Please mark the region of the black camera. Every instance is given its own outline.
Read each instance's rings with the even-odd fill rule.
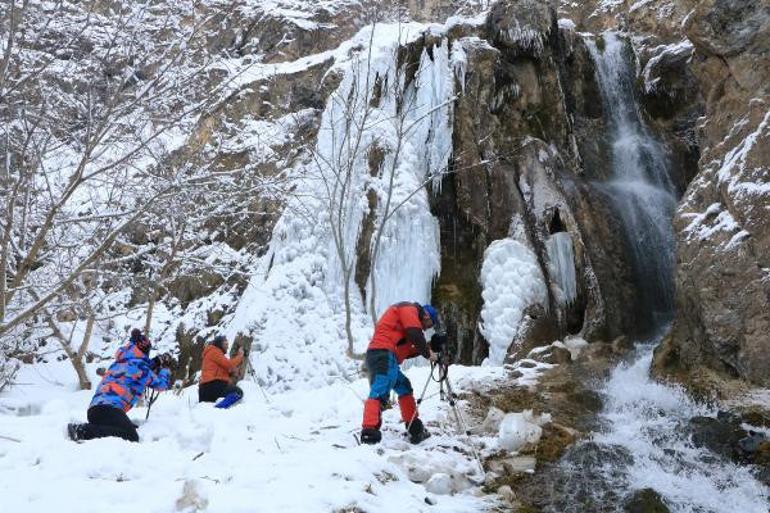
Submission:
[[[158,372],[161,368],[167,368],[171,369],[174,365],[174,360],[172,356],[168,353],[164,353],[159,355],[158,355],[151,359],[151,368],[154,372]]]
[[[433,352],[438,353],[445,353],[447,350],[448,342],[448,338],[446,334],[440,333],[434,333],[431,338],[430,343],[430,347]]]

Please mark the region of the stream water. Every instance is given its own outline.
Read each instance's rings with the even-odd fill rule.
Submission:
[[[614,369],[602,390],[606,404],[600,418],[601,427],[594,435],[591,443],[611,454],[623,455],[620,466],[616,457],[602,461],[598,473],[606,477],[613,488],[629,491],[650,488],[658,492],[673,513],[767,513],[769,490],[753,477],[750,467],[738,465],[719,457],[707,449],[694,447],[690,437],[689,420],[696,416],[715,416],[717,412],[692,400],[683,390],[651,380],[649,373],[654,343],[643,343],[638,346],[633,360]]]

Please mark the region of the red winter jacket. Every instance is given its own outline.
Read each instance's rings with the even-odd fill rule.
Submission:
[[[399,364],[406,359],[420,355],[429,358],[429,350],[423,332],[420,317],[423,308],[418,303],[402,302],[390,306],[383,314],[376,324],[374,334],[367,349],[385,349],[395,354]]]

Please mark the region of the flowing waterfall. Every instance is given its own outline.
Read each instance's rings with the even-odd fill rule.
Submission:
[[[630,59],[631,50],[627,42],[611,31],[602,35],[603,46],[589,39],[588,46],[595,64],[596,76],[600,86],[611,146],[612,176],[610,180],[597,186],[610,200],[624,227],[638,294],[641,317],[654,326],[671,318],[673,307],[673,251],[674,245],[671,221],[677,201],[674,186],[668,174],[669,168],[664,146],[654,138],[642,120],[634,93],[634,66]]]
[[[660,334],[638,345],[635,357],[615,368],[600,390],[604,403],[597,431],[568,450],[559,465],[559,476],[549,496],[555,497],[543,511],[550,513],[581,513],[587,511],[623,512],[626,500],[637,490],[654,489],[672,513],[767,513],[770,491],[753,476],[750,468],[734,464],[703,448],[696,448],[690,439],[689,420],[695,416],[714,416],[717,412],[692,400],[683,390],[652,380],[649,374],[653,348],[661,339]],[[614,33],[603,35],[603,47],[589,41],[603,98],[612,147],[613,175],[610,181],[599,186],[610,198],[624,225],[639,287],[640,306],[658,314],[648,319],[657,324],[658,332],[666,329],[665,321],[672,313],[672,270],[673,238],[670,222],[676,201],[673,186],[667,174],[667,161],[664,149],[651,135],[642,120],[633,94],[634,68],[626,56],[627,44]]]

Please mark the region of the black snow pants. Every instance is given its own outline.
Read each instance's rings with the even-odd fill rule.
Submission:
[[[199,402],[216,402],[220,397],[224,397],[231,393],[237,393],[239,397],[243,397],[243,392],[240,388],[229,383],[223,380],[215,380],[199,385]]]
[[[124,411],[118,408],[106,405],[97,405],[89,408],[87,412],[88,423],[78,425],[78,438],[82,440],[88,440],[96,438],[109,437],[119,437],[129,441],[136,442],[140,440],[135,426]]]

